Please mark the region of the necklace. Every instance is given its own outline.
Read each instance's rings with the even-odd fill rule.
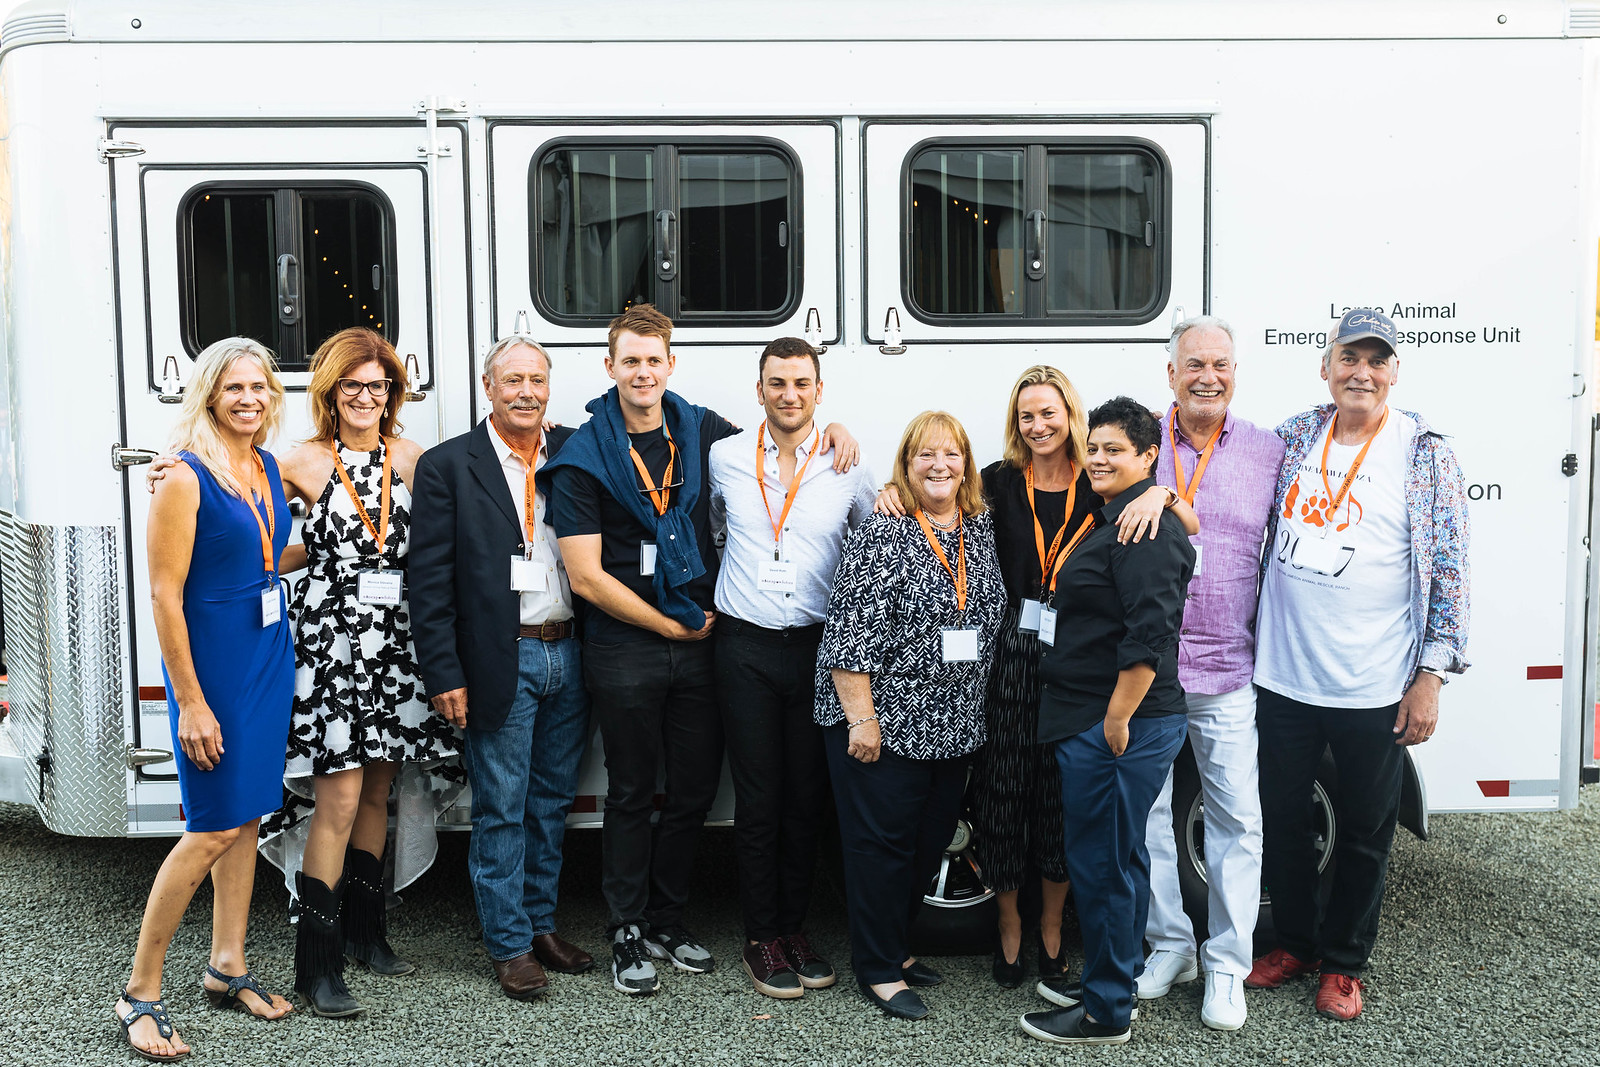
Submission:
[[[960,517],[958,512],[956,516],[946,523],[942,523],[932,517],[931,515],[927,516],[931,525],[938,529],[946,531],[954,529]]]

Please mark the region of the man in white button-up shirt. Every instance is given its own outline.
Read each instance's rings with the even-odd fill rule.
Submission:
[[[835,971],[811,949],[803,931],[816,857],[816,829],[828,782],[820,732],[812,721],[815,661],[833,577],[847,534],[871,511],[877,488],[863,466],[837,473],[830,456],[815,455],[823,436],[813,417],[823,389],[816,350],[800,338],[785,337],[767,346],[760,358],[757,395],[766,412],[759,430],[718,441],[710,450],[711,523],[727,537],[714,600],[721,618],[716,635],[716,672],[729,761],[736,793],[735,839],[746,940],[742,963],[756,990],[773,997],[792,998],[836,982]]]

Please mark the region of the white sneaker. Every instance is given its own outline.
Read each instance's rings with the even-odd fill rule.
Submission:
[[[1241,979],[1237,976],[1223,972],[1207,971],[1205,979],[1205,989],[1201,1018],[1205,1026],[1214,1030],[1231,1031],[1240,1029],[1246,1021],[1247,1013]]]
[[[1144,969],[1136,982],[1136,992],[1139,999],[1157,999],[1166,996],[1173,985],[1187,983],[1198,978],[1197,957],[1167,950],[1154,950],[1145,961]]]

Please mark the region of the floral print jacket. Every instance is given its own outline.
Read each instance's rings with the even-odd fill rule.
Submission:
[[[1469,615],[1469,587],[1468,566],[1469,523],[1464,478],[1454,454],[1439,434],[1414,412],[1403,411],[1417,423],[1405,483],[1405,492],[1412,543],[1412,579],[1411,618],[1418,638],[1406,673],[1409,678],[1420,666],[1460,674],[1470,665],[1465,657]],[[1275,429],[1287,446],[1278,479],[1275,509],[1269,522],[1267,544],[1272,544],[1284,502],[1297,470],[1321,436],[1336,408],[1331,402],[1288,419]]]

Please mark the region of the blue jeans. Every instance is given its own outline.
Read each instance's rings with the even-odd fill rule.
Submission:
[[[1113,755],[1104,737],[1103,722],[1056,744],[1062,780],[1065,850],[1082,931],[1085,957],[1082,979],[1086,1011],[1097,1023],[1126,1028],[1133,1004],[1134,982],[1143,965],[1142,941],[1147,921],[1150,893],[1146,832],[1149,813],[1187,734],[1187,716],[1179,715],[1130,719],[1128,747],[1120,757]]]
[[[506,960],[530,952],[533,937],[553,932],[566,817],[573,802],[588,726],[588,697],[582,682],[579,642],[574,638],[553,642],[525,638],[518,641],[519,666],[516,693],[505,723],[495,731],[473,729],[469,710],[464,759],[472,791],[472,835],[467,863],[486,948],[492,960]]]

